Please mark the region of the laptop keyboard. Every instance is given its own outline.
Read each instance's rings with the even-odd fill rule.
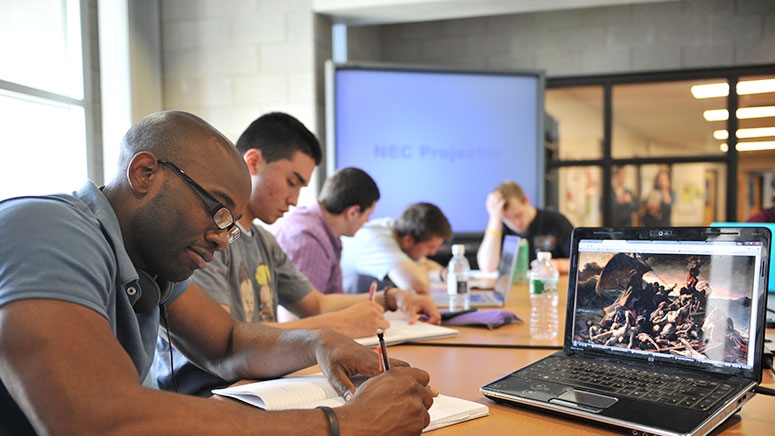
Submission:
[[[620,397],[625,397],[701,411],[707,411],[732,390],[732,386],[712,380],[675,375],[604,362],[578,359],[567,359],[558,357],[545,359],[519,372],[520,376],[554,382],[579,388],[591,389]]]

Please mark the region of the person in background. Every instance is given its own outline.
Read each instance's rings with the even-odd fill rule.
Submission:
[[[410,321],[414,322],[424,313],[432,323],[440,323],[440,317],[432,301],[426,301],[411,293],[393,288],[382,289],[371,302],[367,295],[323,295],[300,273],[269,231],[253,221],[257,219],[271,225],[297,202],[301,188],[307,185],[316,164],[320,162],[322,153],[318,140],[300,121],[288,114],[275,112],[261,116],[252,123],[238,139],[237,148],[248,168],[252,182],[252,192],[242,216],[237,222],[242,236],[223,251],[215,254],[210,265],[195,272],[191,287],[207,293],[228,313],[239,322],[260,322],[284,329],[305,328],[313,329],[328,328],[352,338],[373,336],[378,328],[387,329],[390,324],[383,316],[383,311],[402,309],[410,314]],[[227,386],[236,381],[194,364],[177,349],[170,350],[169,343],[162,335],[158,340],[153,372],[158,388],[199,396],[209,396],[212,389]],[[300,319],[278,323],[278,305],[282,305]],[[173,357],[170,365],[170,352]]]
[[[397,360],[391,363],[391,370],[382,374],[376,353],[331,330],[281,330],[257,323],[243,324],[227,315],[207,294],[189,285],[192,272],[203,267],[241,234],[234,222],[242,213],[250,195],[250,177],[242,159],[229,140],[203,120],[185,112],[169,111],[148,115],[129,130],[123,139],[115,178],[100,188],[90,181],[73,194],[14,198],[0,203],[0,434],[20,436],[44,434],[255,434],[257,428],[268,434],[286,434],[291,427],[297,434],[330,435],[338,421],[342,434],[419,434],[430,419],[427,410],[434,400],[428,387],[428,374]],[[144,387],[141,383],[150,367],[161,316],[167,330],[195,363],[229,379],[270,379],[317,364],[339,393],[350,400],[331,415],[322,409],[269,412],[224,401],[210,401]],[[356,389],[349,377],[353,374],[371,375],[370,381]],[[392,413],[373,414],[375,403]]]
[[[318,197],[318,201],[307,207],[297,207],[275,227],[274,234],[279,244],[292,260],[297,269],[305,275],[320,292],[327,294],[343,294],[342,271],[340,263],[342,247],[341,236],[352,237],[369,219],[380,197],[380,192],[374,180],[365,172],[357,168],[345,168],[338,171],[325,181]]]
[[[771,223],[775,223],[775,173],[773,173],[771,177],[771,181],[772,201],[773,206],[769,208],[764,208],[748,217],[747,222]]]
[[[627,174],[625,166],[616,166],[612,168],[611,214],[612,220],[611,227],[628,227],[632,226],[632,216],[638,207],[633,193],[626,185]]]
[[[641,213],[643,226],[648,227],[671,226],[671,211],[675,196],[672,190],[669,170],[666,168],[661,168],[658,172],[654,180],[652,192],[646,197]]]
[[[506,234],[517,235],[527,240],[529,245],[529,261],[535,260],[537,251],[551,251],[553,262],[560,273],[567,273],[569,268],[570,242],[573,226],[566,217],[559,212],[537,208],[531,205],[527,196],[519,185],[512,181],[507,181],[497,186],[487,197],[486,206],[489,217],[485,232],[477,253],[477,261],[480,269],[487,272],[495,271],[499,265],[503,240]]]
[[[434,255],[444,242],[452,238],[452,231],[449,221],[438,207],[429,203],[421,202],[410,205],[397,220],[389,217],[368,221],[352,238],[344,238],[341,264],[345,292],[352,293],[363,292],[370,281],[375,280],[404,289],[410,289],[419,294],[429,294],[432,275],[442,280],[443,266],[426,257]]]

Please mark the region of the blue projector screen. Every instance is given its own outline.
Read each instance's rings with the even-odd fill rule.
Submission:
[[[486,195],[502,181],[509,179],[520,184],[534,205],[542,206],[543,154],[543,108],[544,80],[541,72],[492,72],[428,69],[413,67],[379,66],[360,64],[336,64],[328,62],[327,74],[327,174],[348,166],[361,168],[372,176],[379,186],[381,197],[371,218],[390,216],[396,219],[409,204],[422,201],[437,204],[449,219],[455,235],[481,234],[488,223],[485,205]]]

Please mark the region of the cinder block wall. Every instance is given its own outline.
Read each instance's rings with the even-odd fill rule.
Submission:
[[[187,110],[198,114],[212,123],[234,141],[253,119],[267,111],[280,110],[293,114],[314,131],[317,127],[315,108],[314,29],[314,17],[311,0],[278,1],[274,0],[161,0],[163,77],[163,95],[165,108]]]
[[[775,63],[775,0],[684,0],[680,1],[464,19],[429,22],[354,27],[349,30],[349,51],[351,60],[449,65],[473,68],[544,69],[549,77],[756,65]]]

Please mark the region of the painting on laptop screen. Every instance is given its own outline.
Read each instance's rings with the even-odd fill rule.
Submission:
[[[666,358],[717,362],[722,365],[734,367],[748,367],[753,360],[754,350],[748,348],[752,318],[752,296],[757,288],[758,263],[752,249],[752,254],[721,255],[681,253],[666,254],[607,251],[587,251],[579,253],[578,283],[576,293],[576,312],[573,339],[577,345],[591,348],[608,347],[617,348],[629,353],[652,353]]]

